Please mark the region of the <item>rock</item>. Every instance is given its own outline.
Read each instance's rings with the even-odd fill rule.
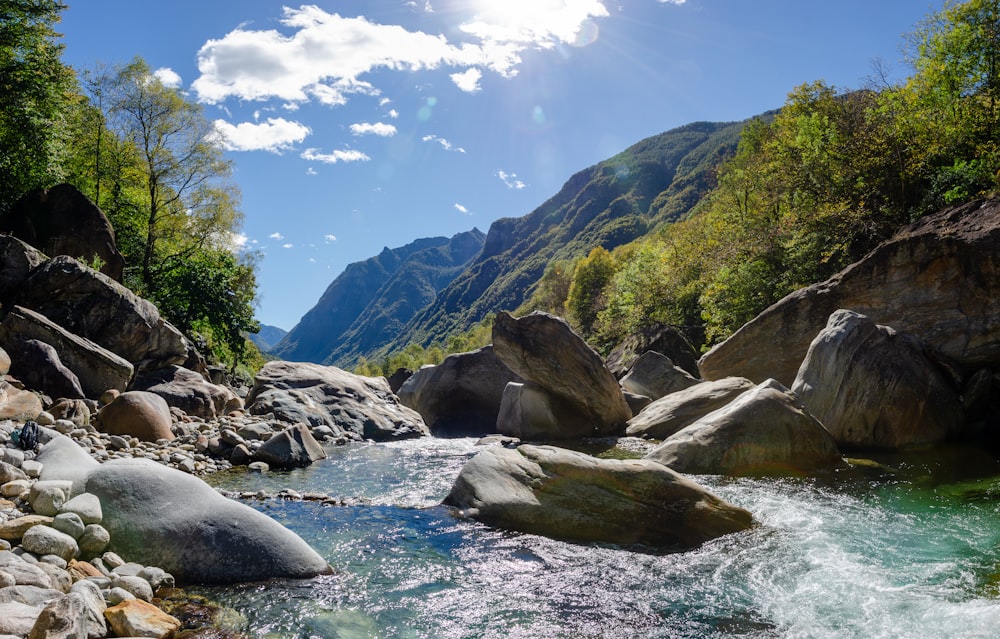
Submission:
[[[30,494],[29,498],[32,508],[37,514],[50,517],[53,517],[59,513],[60,509],[67,499],[67,491],[65,487],[57,485],[53,482],[40,481],[35,483],[30,490]]]
[[[694,422],[707,414],[724,406],[746,391],[754,387],[753,383],[745,378],[732,377],[710,382],[702,382],[682,391],[664,397],[652,403],[631,419],[626,430],[626,435],[654,439],[664,439]]]
[[[397,394],[406,381],[415,373],[413,371],[407,368],[398,368],[396,371],[387,377],[387,382],[388,380],[392,392]]]
[[[14,357],[11,374],[23,382],[26,386],[54,397],[75,398],[84,398],[85,394],[78,376],[63,364],[56,349],[43,341],[32,339],[19,339],[6,342],[7,349]]]
[[[494,432],[506,383],[523,381],[498,359],[490,345],[476,351],[447,356],[438,366],[427,366],[414,373],[402,386],[397,394],[401,403],[419,412],[433,435],[439,437],[477,436]]]
[[[653,351],[647,351],[636,360],[632,368],[621,380],[621,387],[626,391],[638,395],[643,395],[655,400],[665,396],[694,386],[699,381],[682,368],[675,366],[669,357]]]
[[[110,533],[102,526],[98,524],[88,524],[79,538],[78,543],[80,551],[80,555],[84,557],[93,557],[99,555],[105,551],[110,543]]]
[[[666,356],[679,367],[693,376],[698,377],[698,353],[687,338],[674,326],[656,323],[639,330],[627,337],[611,351],[606,361],[606,365],[615,377],[620,379],[633,367],[636,360],[646,352],[655,352]]]
[[[91,410],[86,402],[78,399],[61,399],[49,408],[48,412],[50,412],[56,420],[67,420],[79,428],[85,428],[91,423]]]
[[[0,495],[9,498],[16,498],[26,494],[30,488],[30,482],[26,479],[21,480],[15,480],[7,482],[0,486]]]
[[[49,256],[67,255],[88,263],[99,259],[101,266],[100,271],[115,280],[120,281],[125,261],[117,248],[114,230],[101,209],[72,185],[63,183],[47,189],[35,189],[22,196],[9,211],[0,216],[0,233],[8,233],[37,248]]]
[[[153,600],[153,591],[151,585],[144,579],[137,576],[132,576],[126,575],[124,576],[114,576],[111,582],[111,586],[115,588],[120,588],[132,594],[138,599],[149,602]]]
[[[36,459],[44,464],[40,478],[44,481],[60,480],[70,482],[71,487],[69,492],[71,497],[82,492],[82,486],[88,473],[99,464],[71,438],[60,435],[42,446],[38,453]]]
[[[622,432],[631,412],[616,379],[604,365],[601,359],[563,320],[544,313],[536,313],[517,319],[502,311],[496,317],[493,329],[493,344],[496,355],[507,367],[527,381],[533,382],[575,408],[574,412],[583,415],[592,428],[592,437]]]
[[[26,515],[0,523],[0,539],[12,541],[19,541],[30,528],[41,525],[51,525],[53,521],[53,517],[41,515]]]
[[[270,425],[265,422],[255,422],[242,426],[237,433],[244,443],[250,440],[266,441],[272,437],[274,433]]]
[[[67,330],[54,319],[27,308],[15,306],[0,324],[0,344],[9,349],[18,341],[35,340],[51,345],[58,353],[59,361],[75,374],[85,397],[97,397],[108,388],[125,390],[133,374],[133,366],[127,360],[95,342]]]
[[[427,427],[417,412],[400,404],[384,378],[371,378],[355,375],[337,368],[308,363],[273,361],[267,363],[255,376],[254,385],[246,400],[248,412],[253,415],[273,414],[276,419],[290,423],[304,423],[313,426],[323,425],[377,441],[408,439],[429,434]]]
[[[877,324],[869,318],[851,311],[839,310],[831,315],[825,329],[816,336],[798,373],[793,389],[808,409],[826,426],[840,445],[850,448],[872,448],[895,449],[938,443],[959,432],[963,422],[963,411],[961,401],[952,385],[926,356],[924,346],[914,338]]]
[[[9,373],[11,364],[10,356],[4,349],[0,348],[0,376],[5,376]]]
[[[70,593],[60,597],[47,604],[38,617],[28,635],[28,639],[84,639],[88,638],[86,614],[86,608],[82,596]]]
[[[13,601],[36,607],[40,607],[53,600],[62,596],[64,594],[57,590],[30,585],[20,585],[7,587],[0,589],[0,603],[5,603]]]
[[[40,613],[40,608],[17,602],[0,603],[0,635],[12,635],[18,637],[27,637],[35,623]]]
[[[75,557],[79,552],[79,548],[75,539],[67,534],[47,526],[34,526],[24,533],[21,544],[24,549],[37,555],[55,555],[67,561]]]
[[[793,292],[769,308],[709,352],[700,361],[702,376],[710,380],[739,374],[758,382],[770,377],[791,386],[813,338],[824,328],[830,315],[839,309],[849,309],[869,317],[875,322],[915,336],[946,357],[971,370],[1000,362],[1000,262],[997,258],[1000,239],[1000,200],[981,200],[954,207],[926,217],[906,227],[861,260],[824,282]]]
[[[624,396],[633,416],[634,417],[653,402],[652,398],[642,395],[638,395],[627,391],[623,391]]]
[[[5,462],[0,462],[0,484],[5,484],[9,482],[28,479],[27,474],[22,469]]]
[[[233,411],[243,409],[243,402],[232,390],[224,386],[211,383],[198,373],[179,366],[169,366],[139,375],[131,386],[132,390],[142,390],[154,393],[164,398],[169,406],[178,408],[190,416],[213,419],[226,415]]]
[[[60,512],[76,514],[81,520],[83,524],[100,524],[103,517],[100,501],[96,496],[88,493],[83,493],[77,495],[68,501],[61,507]]]
[[[503,435],[531,441],[546,441],[583,438],[593,436],[594,431],[590,416],[581,412],[579,407],[549,392],[544,388],[532,382],[518,383],[511,382],[506,387],[495,429],[496,432]]]
[[[119,283],[67,256],[57,256],[44,263],[31,273],[14,300],[18,305],[33,309],[73,333],[96,343],[131,362],[138,370],[151,370],[172,364],[183,364],[188,358],[189,344],[180,332],[161,317],[154,304],[137,296]],[[119,387],[110,384],[104,388]]]
[[[101,639],[107,635],[107,625],[104,616],[104,611],[108,608],[98,586],[90,581],[85,580],[74,583],[70,592],[80,597],[84,607],[83,622],[86,628],[86,635],[88,639]]]
[[[51,588],[59,591],[62,593],[68,593],[72,585],[72,578],[66,570],[50,562],[41,560],[35,565],[48,576],[50,580]],[[60,560],[52,556],[48,556],[49,559]]]
[[[120,395],[113,401],[100,409],[97,416],[96,425],[100,431],[112,435],[136,437],[141,441],[154,442],[160,439],[173,440],[174,435],[171,429],[172,421],[169,407],[166,401],[158,395],[144,391],[128,391]]]
[[[796,396],[774,380],[769,380],[756,387],[746,391],[731,403],[709,414],[667,438],[664,442],[648,453],[645,458],[659,462],[681,473],[706,474],[721,474],[735,476],[807,476],[841,467],[845,465],[832,436],[804,407]]]
[[[251,508],[222,496],[198,478],[145,459],[110,460],[95,468],[86,482],[86,490],[100,498],[104,515],[103,525],[111,535],[111,550],[143,564],[158,566],[174,575],[179,581],[199,583],[230,583],[279,577],[302,578],[328,573],[330,566],[299,537],[275,521]]]
[[[48,259],[44,253],[24,242],[10,235],[0,233],[0,303],[5,307],[9,307],[11,297],[21,288],[31,272]]]
[[[83,533],[86,526],[77,513],[68,512],[64,512],[55,516],[52,523],[52,528],[71,537],[77,541]]]
[[[27,586],[33,586],[44,589],[52,589],[53,585],[51,577],[39,567],[29,563],[11,551],[0,551],[0,569],[14,577],[18,587]]]
[[[607,460],[549,446],[522,445],[515,449],[494,446],[483,449],[464,466],[444,503],[462,510],[464,514],[493,526],[572,541],[623,544],[641,544],[660,549],[690,548],[722,535],[747,529],[752,525],[751,513],[725,502],[691,481],[657,463],[646,460]]]
[[[134,601],[138,599],[131,593],[121,588],[109,588],[105,597],[106,601],[109,606],[114,606],[127,601]]]
[[[180,628],[181,622],[153,605],[142,600],[128,600],[106,609],[104,615],[113,633],[120,637],[166,637]]]
[[[31,392],[17,388],[4,380],[0,380],[0,420],[10,420],[21,423],[36,419],[43,409],[41,401],[37,395]]]
[[[282,468],[291,468],[307,466],[315,461],[326,458],[326,454],[323,448],[313,437],[304,424],[297,424],[287,428],[264,442],[254,455],[255,461],[262,461],[271,466]]]

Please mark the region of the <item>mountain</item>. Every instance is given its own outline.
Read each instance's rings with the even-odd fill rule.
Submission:
[[[269,325],[262,325],[258,333],[248,335],[248,338],[263,352],[270,352],[273,347],[281,341],[281,339],[289,332],[281,328]]]
[[[351,264],[331,283],[315,306],[306,313],[299,322],[273,349],[273,354],[286,360],[311,362],[351,367],[359,356],[372,352],[387,342],[419,311],[433,302],[437,294],[453,280],[483,248],[485,236],[479,229],[473,229],[450,238],[440,237],[420,239],[400,248],[386,248],[377,256]]]

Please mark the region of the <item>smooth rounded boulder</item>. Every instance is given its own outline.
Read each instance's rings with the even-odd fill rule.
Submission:
[[[637,415],[630,420],[626,429],[626,435],[651,439],[665,439],[708,414],[724,406],[755,386],[751,381],[745,378],[731,377],[715,381],[703,382],[661,398],[648,405]]]
[[[753,522],[750,512],[726,502],[695,483],[662,465],[648,460],[617,460],[599,459],[577,452],[549,446],[522,445],[514,449],[491,445],[464,465],[444,503],[460,510],[462,514],[496,527],[576,542],[599,542],[630,545],[641,545],[664,550],[688,549],[719,536],[748,529]]]
[[[648,397],[655,400],[691,387],[697,384],[699,380],[680,367],[675,366],[670,358],[662,354],[652,351],[648,351],[637,359],[630,370],[621,380],[621,387],[627,392]]]
[[[128,391],[120,395],[111,402],[100,409],[97,416],[97,428],[102,432],[112,435],[133,436],[142,441],[153,442],[160,439],[174,439],[171,429],[172,419],[167,402],[161,396],[145,391]]]
[[[132,389],[151,392],[164,398],[169,406],[178,408],[188,415],[209,419],[214,419],[243,408],[242,400],[228,387],[210,382],[202,375],[189,369],[173,365],[142,374],[132,383]]]
[[[269,438],[254,454],[254,459],[279,468],[292,468],[308,466],[315,461],[326,458],[326,454],[323,448],[316,440],[304,424],[296,424]]]

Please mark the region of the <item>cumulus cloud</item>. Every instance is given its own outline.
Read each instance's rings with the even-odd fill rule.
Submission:
[[[294,247],[294,244],[290,243],[286,243],[282,245],[282,248],[286,249],[290,249]]]
[[[454,208],[458,211],[463,214],[467,214],[469,213],[468,208],[463,205],[459,203],[455,203]]]
[[[686,0],[658,0],[659,2],[663,4],[667,4],[680,5],[685,4]]]
[[[455,146],[446,139],[435,135],[426,135],[422,137],[422,142],[437,142],[443,148],[448,151],[453,151],[461,153],[466,153],[464,148]]]
[[[153,74],[165,87],[172,88],[179,88],[182,84],[182,78],[173,70],[165,66],[154,71]]]
[[[244,122],[234,125],[223,120],[216,120],[214,124],[223,145],[226,149],[236,151],[253,151],[262,150],[275,153],[279,153],[290,148],[294,145],[303,141],[311,132],[309,127],[298,122],[290,121],[280,118],[269,118],[263,122]]]
[[[483,41],[485,49],[498,45],[519,50],[529,47],[544,49],[550,49],[562,44],[576,44],[580,42],[581,34],[591,27],[593,19],[610,16],[608,10],[600,0],[505,0],[501,2],[482,3],[482,10],[470,21],[460,26],[461,30]]]
[[[369,161],[370,157],[360,151],[348,149],[342,150],[335,150],[330,153],[321,153],[319,149],[313,148],[309,148],[302,152],[301,157],[306,160],[311,161],[316,161],[329,164],[335,164],[341,162],[346,162]]]
[[[454,73],[449,76],[458,88],[465,92],[472,93],[478,92],[481,88],[479,82],[482,77],[482,72],[477,68],[470,68],[464,72]]]
[[[279,232],[274,232],[268,236],[270,239],[279,240],[279,241],[284,239],[284,236]]]
[[[397,119],[399,116],[399,112],[395,109],[391,109],[388,113],[389,117],[393,119]]]
[[[357,136],[370,134],[385,137],[390,137],[396,134],[397,130],[395,126],[391,124],[381,123],[369,123],[365,122],[353,124],[350,127],[351,132]]]
[[[334,242],[338,239],[335,235],[331,234],[328,234],[324,236],[325,241],[328,243]]]
[[[522,180],[518,179],[516,174],[512,173],[508,173],[502,170],[497,172],[497,176],[508,188],[518,190],[524,189],[527,185]]]

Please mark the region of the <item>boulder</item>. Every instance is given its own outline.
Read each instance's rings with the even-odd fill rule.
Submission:
[[[43,466],[40,477],[40,481],[69,481],[71,486],[67,497],[79,495],[83,492],[83,486],[90,471],[98,466],[98,462],[92,457],[72,439],[63,435],[56,437],[41,447],[36,458]]]
[[[411,376],[400,388],[397,394],[401,404],[418,411],[433,435],[440,437],[476,436],[494,433],[505,387],[510,382],[521,382],[521,378],[508,369],[496,356],[491,345],[475,351],[447,356],[438,366],[425,366]]]
[[[501,406],[495,427],[495,432],[527,441],[548,441],[585,438],[595,435],[590,416],[582,413],[579,407],[549,392],[544,388],[532,382],[516,383],[511,381],[505,389]]]
[[[88,639],[101,639],[107,636],[107,628],[104,613],[107,607],[99,587],[90,580],[82,580],[73,584],[70,594],[74,594],[79,597],[84,607],[84,613],[81,619],[86,628],[86,635]]]
[[[53,517],[41,515],[33,514],[10,519],[0,523],[0,539],[11,541],[19,541],[30,528],[37,526],[45,526],[53,524]]]
[[[707,415],[671,436],[644,457],[661,463],[681,473],[704,474],[720,474],[734,476],[806,476],[843,467],[844,463],[832,435],[803,406],[795,395],[774,380],[768,380],[742,394],[731,403]]]
[[[247,397],[246,402],[248,413],[256,415],[273,414],[275,419],[290,423],[304,423],[313,426],[327,426],[337,431],[346,431],[365,438],[380,441],[406,439],[428,435],[429,431],[417,412],[400,404],[384,378],[371,378],[355,375],[339,368],[307,363],[272,361],[264,365],[255,377],[253,387]]]
[[[117,247],[113,228],[99,207],[72,185],[63,183],[47,189],[36,189],[22,196],[10,210],[0,216],[0,233],[8,233],[39,249],[50,256],[67,255],[88,263],[101,262],[100,272],[120,282],[125,262]]]
[[[590,426],[589,436],[600,436],[620,433],[631,416],[631,411],[616,379],[605,366],[601,359],[569,326],[564,320],[539,312],[517,319],[502,311],[496,317],[493,329],[493,344],[496,355],[508,368],[525,380],[532,382],[574,407]]]
[[[296,424],[269,438],[256,452],[253,456],[255,460],[264,462],[271,466],[281,468],[291,468],[308,466],[315,461],[326,458],[326,454],[323,448],[315,439],[304,424]]]
[[[14,601],[0,604],[0,636],[27,637],[39,616],[41,608]]]
[[[626,433],[629,436],[653,439],[664,439],[696,421],[702,417],[728,404],[744,392],[754,387],[754,383],[745,378],[731,377],[709,382],[702,382],[686,389],[661,398],[646,407],[629,421]]]
[[[133,367],[128,361],[94,342],[74,334],[45,316],[26,308],[14,307],[0,325],[0,344],[12,351],[17,350],[17,343],[29,340],[36,340],[51,345],[58,354],[58,360],[75,375],[85,396],[89,398],[95,398],[108,389],[124,390],[133,376]]]
[[[127,391],[99,410],[96,421],[97,430],[112,435],[133,436],[142,441],[153,442],[160,439],[173,439],[175,434],[171,431],[172,419],[167,402],[161,396],[145,391]]]
[[[645,545],[653,548],[674,550],[690,548],[717,537],[749,528],[752,522],[751,514],[722,500],[698,485],[660,464],[646,460],[621,460],[599,459],[577,452],[548,446],[523,445],[513,449],[497,446],[486,448],[465,464],[444,503],[459,509],[465,515],[497,527],[571,541]]]
[[[615,377],[620,379],[632,368],[636,360],[645,353],[650,351],[659,353],[668,357],[679,367],[695,377],[699,376],[698,365],[699,354],[690,342],[676,327],[664,324],[654,323],[630,335],[611,351],[606,360],[606,365]]]
[[[81,399],[86,397],[77,375],[63,364],[56,349],[47,343],[33,339],[11,341],[7,345],[13,359],[10,374],[21,381],[28,387],[54,397],[74,399]]]
[[[670,358],[654,351],[647,351],[636,360],[631,369],[621,380],[621,387],[627,392],[648,397],[655,400],[695,385],[700,381],[681,368],[676,366]]]
[[[78,544],[74,538],[49,526],[34,526],[26,531],[22,539],[21,544],[24,549],[39,556],[52,555],[58,556],[67,561],[75,557],[79,551]]]
[[[794,292],[770,307],[702,357],[699,366],[704,379],[718,379],[728,376],[744,376],[758,382],[771,377],[790,387],[814,337],[824,328],[830,315],[838,309],[851,309],[899,332],[912,334],[969,371],[1000,362],[1000,200],[985,200],[950,208],[926,217],[906,227],[863,259],[825,281]]]
[[[0,420],[10,420],[23,423],[29,420],[34,420],[44,411],[40,398],[34,393],[16,387],[4,380],[0,380]]]
[[[896,449],[938,443],[959,432],[963,422],[963,410],[960,398],[951,383],[925,354],[926,348],[917,339],[876,323],[867,317],[851,311],[839,310],[831,315],[825,328],[814,339],[800,368],[792,389],[807,407],[826,427],[842,447]]]
[[[45,254],[24,242],[10,235],[0,234],[0,305],[7,307],[12,296],[20,289],[31,272],[45,262],[48,258]]]
[[[83,524],[100,524],[103,518],[100,500],[94,495],[87,493],[81,493],[68,500],[60,509],[60,513],[71,513],[79,517]]]
[[[86,491],[100,498],[103,511],[103,525],[111,535],[110,550],[135,562],[160,567],[175,576],[179,583],[232,583],[278,578],[306,578],[331,572],[330,566],[298,536],[271,518],[245,505],[223,497],[201,479],[145,459],[118,459],[103,464],[91,470],[86,482]]]
[[[176,365],[173,365],[139,375],[132,383],[131,390],[142,390],[154,393],[164,398],[169,406],[179,408],[188,415],[209,419],[214,419],[243,408],[242,400],[228,387],[212,383],[199,373]]]
[[[11,363],[10,355],[2,348],[0,348],[0,376],[5,376],[9,373],[12,362]]]
[[[153,303],[141,298],[114,280],[85,266],[71,257],[58,255],[34,270],[15,298],[17,304],[36,311],[73,333],[96,343],[122,357],[140,370],[151,370],[172,364],[183,364],[188,358],[189,343],[178,330],[163,319]]]
[[[120,603],[105,610],[104,615],[108,625],[116,637],[152,637],[161,638],[170,636],[182,626],[180,620],[162,611],[152,604],[138,599],[132,599]]]

